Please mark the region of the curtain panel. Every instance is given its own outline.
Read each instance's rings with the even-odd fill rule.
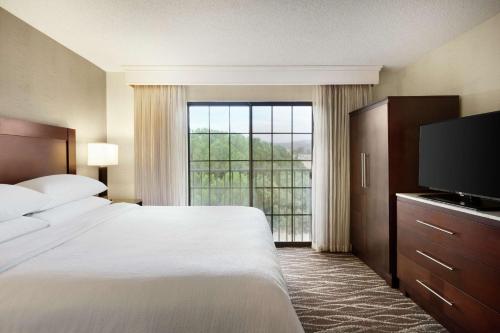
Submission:
[[[349,202],[350,198],[349,161],[349,112],[368,104],[371,98],[371,85],[327,85],[315,87],[313,103],[314,135],[312,182],[312,248],[318,251],[345,252],[350,252],[350,207]]]
[[[144,205],[188,205],[188,181],[187,104],[184,86],[134,86],[135,140],[135,185],[137,197],[142,198]]]

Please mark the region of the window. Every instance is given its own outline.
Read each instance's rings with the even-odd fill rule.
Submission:
[[[311,174],[312,152],[312,103],[189,103],[189,161],[190,205],[240,205],[257,207],[264,211],[271,226],[275,242],[309,242],[311,238]]]

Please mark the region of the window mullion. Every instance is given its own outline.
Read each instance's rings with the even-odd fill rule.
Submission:
[[[253,168],[253,113],[253,105],[249,103],[249,158],[248,156],[249,162],[249,203],[250,207],[254,207],[254,203],[253,186],[254,185],[253,180],[254,175]]]
[[[294,225],[294,215],[293,215],[295,211],[294,190],[294,144],[293,146],[294,140],[294,135],[293,131],[294,131],[293,123],[294,115],[293,113],[294,109],[292,105],[291,110],[291,183],[291,202],[292,200],[291,207],[292,212],[291,210],[292,215],[291,220],[291,240],[295,242]]]
[[[274,233],[274,134],[273,136],[274,130],[274,106],[272,106],[271,109],[271,183],[270,187],[271,197],[271,228],[273,235]],[[278,228],[278,242],[280,239],[280,234],[279,225]]]
[[[208,110],[208,121],[209,119],[208,126],[208,176],[208,205],[210,206],[212,201],[211,194],[212,196],[211,186],[212,188],[211,171],[211,108],[209,105]]]
[[[230,196],[229,194],[230,201],[230,205],[234,204],[233,203],[232,192],[233,194],[232,185],[232,178],[231,157],[231,110],[231,106],[228,106],[229,111],[228,118],[229,123],[228,126],[228,150],[229,150],[228,154],[229,154],[228,158],[229,178],[229,188]],[[227,193],[228,189],[224,189],[226,195]]]

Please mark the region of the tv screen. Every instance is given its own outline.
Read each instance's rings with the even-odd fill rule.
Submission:
[[[461,193],[488,198],[500,199],[500,111],[472,116],[426,125],[420,127],[419,164],[419,184],[424,187],[449,192]]]

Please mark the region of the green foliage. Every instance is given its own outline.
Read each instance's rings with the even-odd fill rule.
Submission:
[[[250,205],[249,190],[250,185],[249,179],[249,149],[250,145],[249,135],[218,133],[205,134],[209,129],[201,129],[191,134],[190,140],[191,160],[191,204],[196,205]],[[270,135],[255,135],[252,144],[254,160],[266,160],[264,161],[254,161],[254,206],[261,208],[266,214],[292,214],[292,192],[294,200],[294,213],[303,214],[310,214],[310,189],[284,189],[279,187],[310,187],[310,181],[309,172],[311,163],[299,161],[291,161],[293,157],[289,149],[282,145],[270,145]]]
[[[249,136],[240,134],[230,134],[212,131],[211,134],[207,134],[209,129],[199,129],[190,135],[191,160],[249,160]],[[297,154],[301,154],[307,153],[304,147],[295,148],[295,156],[293,156],[291,151],[282,145],[275,144],[274,147],[270,144],[271,135],[265,134],[255,134],[252,144],[253,154],[254,160],[271,160],[274,156],[274,160],[286,160],[297,159]],[[264,136],[268,140],[262,140]]]

